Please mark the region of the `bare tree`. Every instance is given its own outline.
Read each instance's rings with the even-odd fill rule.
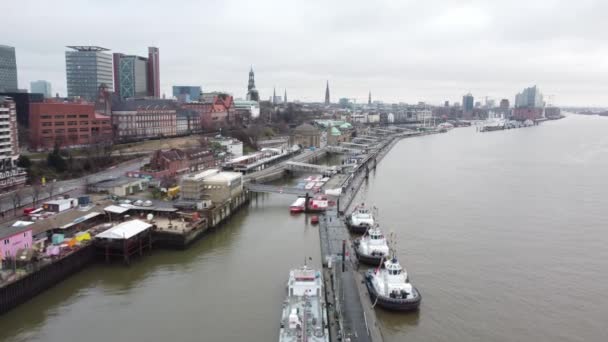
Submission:
[[[21,192],[22,191],[18,190],[11,193],[10,197],[13,204],[14,214],[16,216],[17,208],[21,206]]]
[[[49,182],[48,181],[47,185],[46,185],[49,196],[50,197],[52,198],[54,194],[55,188],[55,180],[53,180]]]
[[[40,197],[41,192],[42,188],[41,189],[41,184],[37,183],[33,183],[31,188],[32,204],[33,207],[35,207]]]

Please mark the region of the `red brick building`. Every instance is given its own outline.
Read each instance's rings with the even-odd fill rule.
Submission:
[[[53,100],[48,100],[41,103],[31,103],[29,120],[30,126],[30,148],[37,150],[51,150],[57,144],[61,147],[78,147],[112,141],[112,127],[110,117],[95,113],[93,104],[85,102],[69,102]]]
[[[112,121],[115,137],[115,141],[135,141],[153,138],[166,137],[172,137],[177,135],[177,106],[175,102],[170,100],[152,99],[134,99],[120,102],[116,102],[112,104]]]
[[[514,108],[513,111],[512,117],[516,120],[528,120],[526,119],[534,120],[539,119],[543,117],[543,108]]]
[[[231,95],[220,93],[213,93],[211,94],[204,94],[202,102],[194,102],[182,104],[182,108],[193,110],[197,112],[200,116],[201,124],[203,130],[214,131],[232,124],[231,116],[234,112],[234,105],[233,98]]]

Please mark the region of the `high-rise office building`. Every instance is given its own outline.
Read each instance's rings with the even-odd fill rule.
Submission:
[[[127,55],[120,53],[114,53],[113,58],[114,80],[114,87],[115,91],[122,99],[147,97],[160,98],[159,58],[159,49],[155,47],[148,47],[148,58],[134,55]]]
[[[149,61],[145,58],[132,55],[126,55],[119,53],[114,53],[113,56],[114,78],[114,83],[115,91],[122,99],[151,96],[149,90],[148,73],[149,75],[148,63]]]
[[[112,56],[106,52],[108,49],[96,46],[67,46],[75,51],[66,51],[66,65],[67,91],[68,97],[80,97],[90,101],[94,101],[96,97],[99,86],[103,83],[111,90],[113,89],[113,79]]]
[[[52,92],[51,83],[47,81],[43,80],[39,80],[37,81],[33,81],[30,83],[31,93],[35,93],[42,94],[45,98],[49,98],[52,97]]]
[[[467,112],[472,112],[474,108],[474,98],[472,94],[470,93],[467,94],[463,96],[463,105],[462,103],[463,108],[463,112],[469,113]]]
[[[0,45],[0,91],[15,91],[18,89],[17,72],[15,50],[15,48],[10,46]]]
[[[156,98],[160,98],[160,76],[159,53],[159,48],[155,47],[148,47],[148,92],[149,96]]]
[[[19,156],[18,133],[18,128],[16,116],[16,106],[14,101],[9,97],[0,96],[0,192],[22,186],[26,180],[26,172],[16,166],[16,162]]]
[[[500,109],[509,109],[510,105],[509,100],[507,99],[502,99],[500,102],[500,106],[499,104]]]

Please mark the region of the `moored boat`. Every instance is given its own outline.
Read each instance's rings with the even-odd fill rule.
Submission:
[[[300,213],[304,211],[305,209],[305,198],[301,197],[300,197],[290,205],[290,212],[293,213]]]
[[[357,206],[351,214],[346,216],[346,224],[351,232],[361,234],[365,233],[368,229],[374,225],[374,218],[371,210],[362,203],[361,205]]]
[[[389,253],[389,249],[387,241],[379,227],[377,226],[369,229],[364,236],[354,241],[355,247],[355,251],[358,261],[362,263],[374,266],[380,266],[383,259],[387,257]]]
[[[328,321],[323,289],[323,280],[320,272],[304,266],[297,269],[291,270],[287,286],[288,294],[283,306],[280,328],[279,342],[285,342],[298,341],[329,342]]]
[[[377,268],[366,272],[365,281],[372,303],[388,310],[399,311],[410,311],[418,309],[421,301],[422,297],[416,288],[409,282],[409,278],[406,271],[399,263],[395,257],[384,262],[384,269]]]

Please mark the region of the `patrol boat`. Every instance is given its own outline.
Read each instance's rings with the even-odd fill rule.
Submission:
[[[374,304],[379,306],[388,310],[401,311],[410,311],[418,309],[422,298],[417,289],[409,282],[409,278],[406,271],[399,263],[395,256],[393,258],[384,262],[384,270],[379,267],[374,270],[367,271],[365,277],[365,282],[371,299]]]
[[[368,229],[374,225],[374,217],[371,210],[369,209],[362,203],[361,205],[357,206],[351,214],[346,216],[346,223],[348,227],[351,232],[361,234],[365,233]]]
[[[291,270],[287,286],[288,293],[283,305],[279,341],[284,342],[298,341],[325,342],[329,341],[328,321],[327,317],[326,304],[324,300],[323,283],[322,275],[319,271],[310,269],[305,265],[301,268]]]
[[[373,228],[369,229],[363,237],[354,241],[355,248],[355,252],[359,262],[374,266],[380,265],[383,259],[389,255],[389,248],[387,241],[378,225]]]

